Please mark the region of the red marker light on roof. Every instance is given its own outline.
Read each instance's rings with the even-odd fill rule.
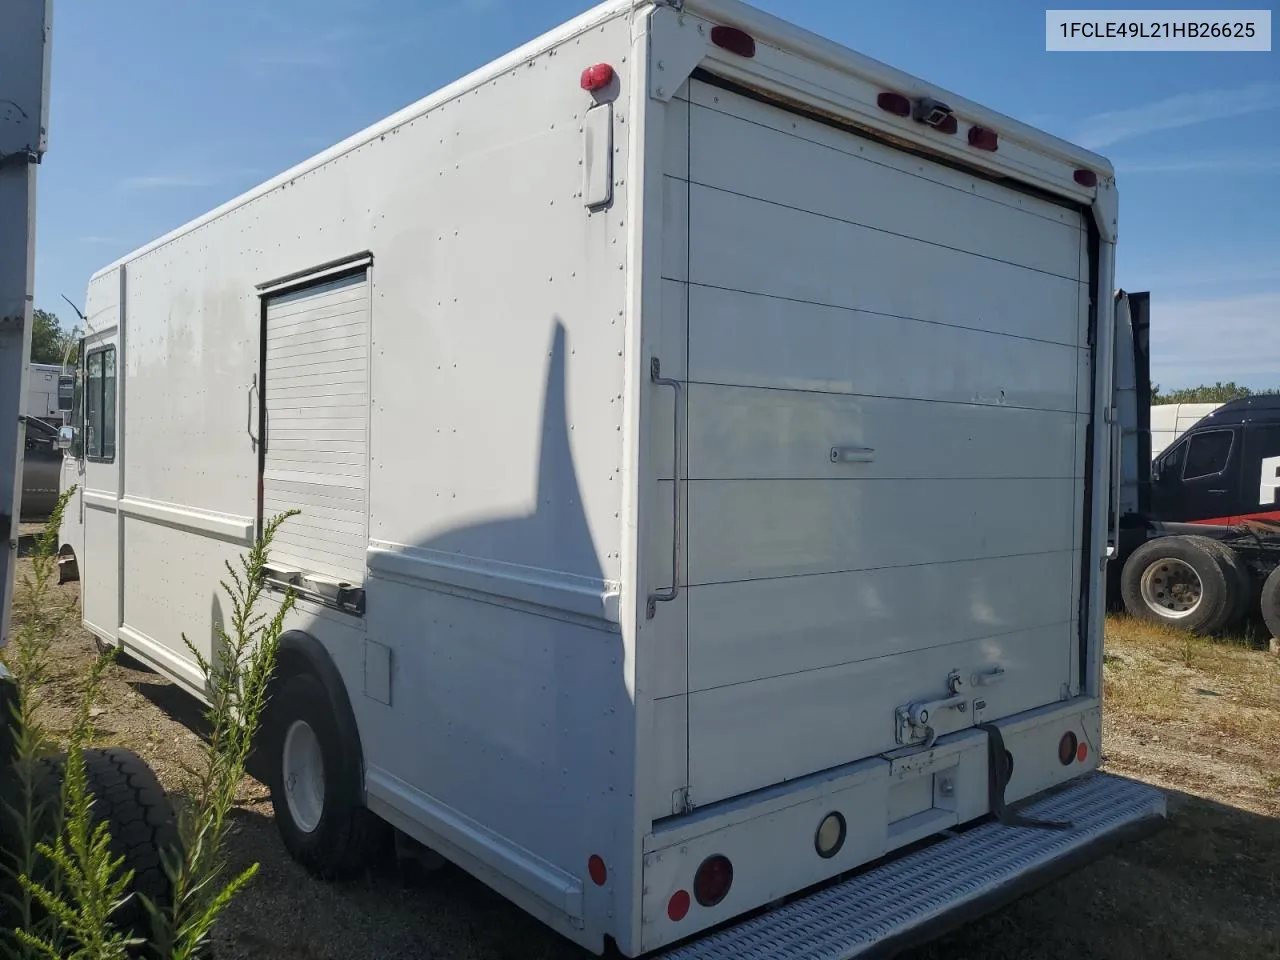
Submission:
[[[603,63],[586,68],[581,75],[581,87],[586,91],[595,92],[605,88],[613,81],[615,73],[611,65]]]
[[[993,152],[998,149],[998,136],[995,131],[979,126],[972,126],[968,132],[968,143],[975,148]]]
[[[912,111],[911,102],[906,96],[891,92],[881,92],[877,98],[877,104],[881,109],[896,115],[905,117],[910,115]]]
[[[1074,171],[1074,179],[1077,184],[1087,188],[1091,188],[1097,186],[1097,176],[1096,172],[1086,169],[1078,169]]]
[[[756,51],[756,42],[752,36],[744,31],[737,28],[725,26],[714,26],[711,32],[711,39],[714,44],[733,53],[746,58],[754,58]]]

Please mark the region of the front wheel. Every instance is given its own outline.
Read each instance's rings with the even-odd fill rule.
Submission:
[[[307,674],[287,678],[271,699],[268,723],[271,798],[278,830],[291,856],[319,878],[336,879],[356,874],[367,868],[381,850],[388,834],[386,825],[363,806],[358,788],[360,771],[351,768],[349,745],[344,743],[323,684]]]

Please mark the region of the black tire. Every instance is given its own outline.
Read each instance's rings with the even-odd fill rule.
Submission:
[[[1235,608],[1237,602],[1226,568],[1215,550],[1204,545],[1199,537],[1170,536],[1154,539],[1137,548],[1125,562],[1121,577],[1121,587],[1126,609],[1131,615],[1144,620],[1163,623],[1200,634],[1211,634],[1220,629]],[[1190,611],[1179,616],[1169,607],[1148,603],[1143,594],[1143,578],[1149,575],[1153,578],[1152,593],[1155,598],[1165,593],[1161,584],[1163,574],[1175,572],[1184,565],[1193,570],[1199,583],[1199,600]]]
[[[1280,638],[1280,567],[1277,567],[1267,578],[1261,590],[1260,603],[1261,611],[1264,622],[1273,638]]]
[[[380,856],[390,836],[387,825],[363,806],[359,788],[361,771],[353,768],[350,758],[356,754],[344,740],[324,686],[312,675],[301,674],[286,678],[272,695],[267,728],[267,756],[271,797],[278,831],[290,855],[313,875],[326,880],[341,879],[362,873]],[[285,783],[285,746],[290,729],[301,722],[315,734],[323,767],[322,801],[318,821],[313,825],[299,822],[289,804],[290,785]]]
[[[95,824],[105,823],[110,833],[112,854],[123,859],[123,869],[135,871],[129,892],[144,895],[163,908],[167,903],[172,887],[162,859],[162,850],[175,856],[180,846],[176,817],[172,805],[152,770],[139,755],[122,747],[84,750],[85,771],[88,790],[93,798],[92,815]],[[125,901],[112,917],[118,929],[145,937],[150,928],[150,919],[144,904],[136,895]],[[40,784],[40,797],[56,809],[65,769],[66,755],[58,755],[41,761],[45,771]]]
[[[1228,612],[1218,630],[1228,630],[1238,625],[1250,612],[1256,602],[1256,584],[1252,574],[1244,560],[1226,544],[1208,537],[1191,536],[1186,539],[1196,542],[1215,555],[1227,578],[1228,587],[1232,603]]]

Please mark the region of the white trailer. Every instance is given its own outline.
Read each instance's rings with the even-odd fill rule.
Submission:
[[[264,517],[299,507],[276,542],[272,580],[300,593],[282,656],[266,751],[280,831],[290,852],[323,876],[357,869],[387,823],[444,855],[574,941],[631,956],[674,946],[678,957],[854,956],[956,923],[1164,816],[1159,792],[1094,772],[1100,753],[1103,579],[1110,532],[1113,278],[1117,207],[1111,166],[1098,157],[731,0],[611,1],[98,272],[88,286],[80,460],[69,456],[64,480],[81,485],[62,537],[83,578],[84,626],[201,696],[201,680],[180,636],[210,645],[223,562],[249,546]],[[1005,805],[1028,800],[1022,816],[1055,823],[1027,829]]]
[[[1151,454],[1153,459],[1157,457],[1189,428],[1222,406],[1215,403],[1175,403],[1152,405],[1150,409],[1151,431]]]

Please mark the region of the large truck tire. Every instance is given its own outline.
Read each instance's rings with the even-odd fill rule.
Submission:
[[[1214,548],[1204,545],[1202,537],[1172,536],[1153,539],[1136,549],[1125,563],[1121,578],[1121,588],[1125,606],[1130,614],[1146,621],[1163,623],[1200,634],[1211,634],[1221,629],[1236,608],[1238,600],[1225,563]]]
[[[129,893],[144,895],[163,908],[171,891],[171,885],[161,852],[178,853],[180,843],[176,817],[171,803],[149,765],[133,751],[121,747],[84,750],[86,783],[93,802],[91,810],[94,824],[105,823],[110,834],[112,854],[123,859],[122,869],[134,871]],[[118,930],[145,937],[150,928],[150,919],[144,904],[137,896],[130,896],[111,917]],[[44,769],[39,788],[42,801],[57,805],[67,760],[64,754],[41,760]]]
[[[299,674],[285,679],[272,699],[266,732],[269,785],[277,829],[290,855],[316,877],[327,880],[348,878],[366,871],[385,849],[391,835],[387,824],[365,807],[359,793],[360,771],[347,768],[351,751],[344,749],[343,733],[323,684],[313,675]]]
[[[1227,577],[1229,593],[1234,602],[1218,630],[1227,630],[1236,626],[1250,613],[1257,601],[1257,589],[1256,582],[1247,564],[1239,554],[1226,544],[1208,537],[1190,536],[1188,539],[1199,544],[1216,556]]]
[[[1264,622],[1272,638],[1280,638],[1280,567],[1276,567],[1267,578],[1262,587],[1260,601],[1261,611]]]

